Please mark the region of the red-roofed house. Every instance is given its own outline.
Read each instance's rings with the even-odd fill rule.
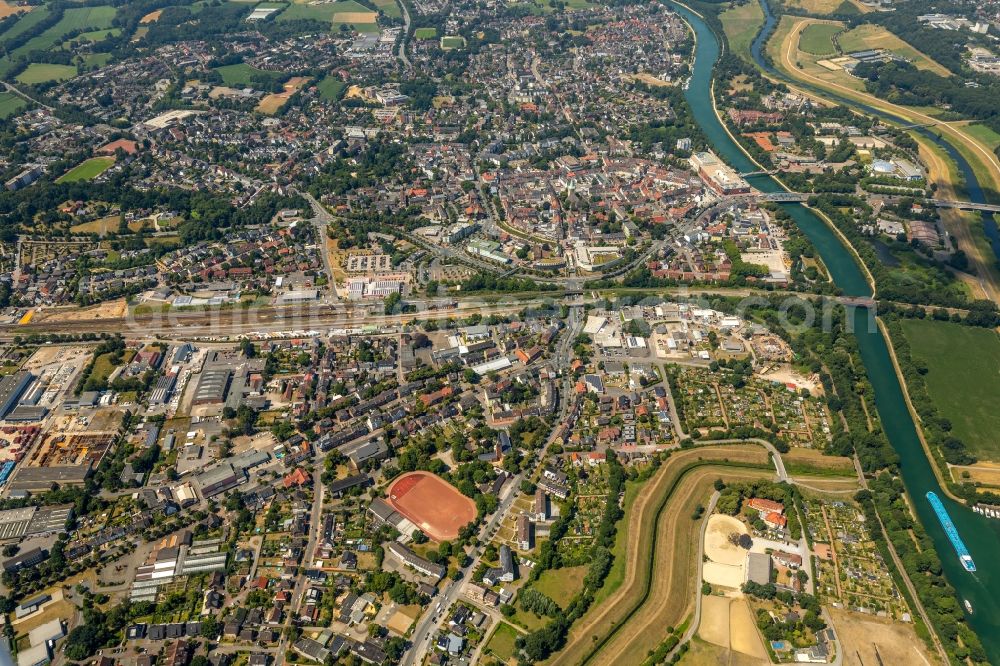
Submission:
[[[757,511],[762,514],[771,513],[783,514],[784,510],[784,507],[782,503],[762,498],[752,498],[746,501],[748,507]]]
[[[300,468],[296,468],[294,471],[284,477],[283,484],[285,488],[289,488],[296,486],[308,485],[311,481],[311,477]]]
[[[784,529],[787,523],[787,518],[780,514],[775,512],[768,512],[763,519],[765,523],[773,527]]]

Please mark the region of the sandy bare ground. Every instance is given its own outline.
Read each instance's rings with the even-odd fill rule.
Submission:
[[[733,600],[730,606],[730,645],[732,650],[758,659],[767,660],[767,653],[755,623],[753,615],[747,601],[743,598]]]
[[[745,566],[747,551],[729,542],[729,536],[734,533],[747,534],[746,526],[737,518],[723,514],[714,514],[710,517],[705,537],[705,555],[709,560],[704,563],[702,575],[704,581],[714,586],[738,589],[745,581]]]
[[[778,365],[766,374],[760,375],[764,379],[785,384],[791,383],[800,388],[806,388],[814,395],[822,395],[822,386],[817,375],[806,377],[798,373],[794,372],[790,365]]]
[[[155,10],[144,15],[140,20],[140,24],[150,24],[158,21],[162,14],[162,10]]]
[[[672,456],[640,491],[628,515],[619,529],[630,536],[625,553],[625,577],[619,588],[600,604],[595,606],[571,628],[565,648],[549,661],[554,664],[571,665],[579,664],[594,654],[594,636],[605,636],[617,626],[640,598],[645,584],[646,567],[641,566],[642,561],[650,556],[654,538],[663,539],[657,548],[657,566],[653,567],[654,582],[647,604],[633,615],[630,621],[601,652],[600,663],[633,663],[627,660],[617,661],[627,651],[639,656],[635,663],[641,662],[647,650],[659,644],[671,616],[674,624],[684,617],[693,601],[693,565],[696,521],[690,520],[693,506],[706,501],[711,492],[711,483],[717,478],[731,476],[727,468],[697,468],[678,482],[685,467],[699,460],[736,461],[767,465],[768,456],[761,447],[732,445],[682,451]],[[676,483],[671,500],[672,510],[664,511],[657,526],[653,525],[657,507]],[[753,476],[754,470],[738,470]],[[682,542],[678,548],[673,547],[678,540]]]
[[[761,666],[765,664],[770,664],[769,660],[755,659],[716,645],[711,644],[696,637],[690,644],[690,648],[678,663],[682,666]]]
[[[284,84],[284,92],[269,94],[262,99],[256,108],[257,111],[270,115],[275,113],[282,108],[289,98],[297,92],[309,79],[306,77],[293,77]]]
[[[1000,463],[985,461],[980,461],[973,465],[962,466],[956,465],[949,465],[952,477],[955,482],[961,482],[970,481],[992,486],[1000,486]],[[968,478],[964,475],[968,472]]]
[[[6,18],[12,14],[16,14],[20,12],[31,12],[31,5],[13,5],[5,0],[0,0],[0,18]]]
[[[364,24],[375,23],[377,20],[377,14],[373,12],[357,11],[359,12],[339,12],[334,14],[331,21],[336,24],[342,23],[353,24]]]
[[[730,597],[706,596],[702,599],[702,616],[698,636],[709,643],[743,654],[756,660],[767,661],[767,653],[755,624],[751,609],[743,597]]]
[[[112,300],[92,306],[81,308],[75,307],[38,311],[33,319],[33,323],[46,322],[58,322],[81,321],[105,319],[121,319],[127,315],[127,301],[123,298]]]
[[[4,18],[13,14],[30,11],[33,7],[29,5],[18,6],[9,3],[5,0],[0,0],[0,18]]]
[[[883,664],[891,665],[926,666],[940,663],[935,654],[928,653],[924,644],[918,637],[910,624],[875,618],[840,609],[830,608],[830,612],[835,630],[839,636],[844,653],[844,666],[867,666],[880,663],[876,656],[876,649]]]
[[[28,361],[21,368],[25,370],[38,371],[50,365],[57,363],[63,366],[71,366],[82,369],[90,359],[93,349],[88,347],[60,347],[56,346],[50,347],[39,347]]]
[[[747,551],[737,545],[732,544],[729,540],[729,536],[734,533],[747,535],[748,531],[743,522],[733,516],[722,514],[713,514],[709,519],[709,523],[706,531],[705,546],[705,555],[715,562],[731,565],[742,565],[746,558]]]
[[[646,72],[642,72],[631,75],[632,80],[638,81],[654,87],[669,87],[671,84],[653,75]]]
[[[728,649],[730,645],[730,598],[711,595],[702,597],[702,612],[700,624],[698,630],[698,636],[709,643]]]
[[[713,561],[706,561],[703,566],[703,570],[702,574],[703,580],[713,586],[718,586],[733,589],[737,589],[742,585],[745,580],[744,566],[740,565],[734,565],[718,563]]]

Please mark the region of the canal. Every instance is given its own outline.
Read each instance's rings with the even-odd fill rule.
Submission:
[[[940,488],[933,470],[917,435],[892,364],[886,342],[873,320],[873,313],[861,307],[855,311],[854,328],[867,374],[872,384],[878,413],[889,440],[901,458],[900,471],[907,491],[920,520],[933,540],[948,580],[957,590],[960,597],[970,601],[975,612],[968,620],[981,639],[991,663],[1000,664],[1000,541],[1000,521],[984,518],[948,498]],[[696,56],[686,97],[696,118],[716,153],[741,173],[759,169],[730,137],[716,115],[711,92],[714,66],[720,55],[719,41],[709,26],[694,12],[672,0],[667,2],[690,23],[697,37]],[[798,204],[783,204],[783,208],[789,213],[820,254],[837,286],[848,296],[871,296],[871,290],[853,254],[826,223],[806,207]],[[964,570],[925,496],[932,489],[941,497],[978,567],[978,572],[971,574]],[[764,192],[782,191],[783,187],[769,175],[749,178],[753,186]],[[973,172],[969,168],[966,174],[968,190],[978,189]],[[772,27],[775,20],[768,13],[769,22]],[[759,53],[760,44],[754,44]]]

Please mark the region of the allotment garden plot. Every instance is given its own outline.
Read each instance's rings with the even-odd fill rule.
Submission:
[[[886,565],[868,531],[862,513],[852,502],[809,498],[805,502],[807,528],[813,539],[817,565],[816,590],[824,600],[854,611],[898,620],[907,617],[908,609],[895,586]]]
[[[566,535],[556,546],[567,562],[580,562],[585,560],[593,540],[593,536],[599,525],[607,504],[608,482],[606,464],[588,468],[579,468],[576,482],[575,505],[575,512]]]
[[[789,389],[785,384],[740,374],[724,369],[714,371],[708,368],[678,366],[671,369],[675,391],[674,397],[686,432],[701,431],[704,435],[713,430],[727,431],[743,428],[754,428],[773,432],[792,445],[822,448],[829,442],[829,414],[822,400],[815,396]]]

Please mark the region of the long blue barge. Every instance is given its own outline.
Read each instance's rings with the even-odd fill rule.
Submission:
[[[939,497],[933,491],[927,492],[926,496],[937,516],[943,528],[959,557],[961,563],[966,570],[970,572],[976,572],[976,566],[966,546],[962,540],[956,528]]]

